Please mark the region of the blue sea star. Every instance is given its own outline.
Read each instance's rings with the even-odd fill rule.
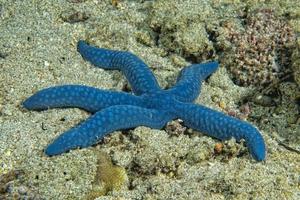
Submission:
[[[258,161],[264,160],[266,155],[264,139],[257,129],[248,123],[226,115],[222,113],[203,106],[192,103],[200,93],[201,86],[201,82],[218,69],[218,62],[211,62],[199,64],[193,64],[183,69],[180,73],[176,83],[172,88],[165,90],[160,88],[156,79],[146,64],[140,59],[132,53],[123,51],[117,51],[94,47],[89,45],[83,41],[79,41],[77,48],[82,57],[98,67],[106,69],[115,69],[120,70],[124,73],[132,88],[134,95],[127,93],[108,90],[103,90],[81,85],[66,85],[51,87],[40,91],[33,95],[23,102],[23,106],[30,110],[44,110],[50,108],[78,107],[94,114],[86,120],[86,121],[62,134],[58,137],[46,148],[45,152],[48,156],[61,154],[71,149],[88,147],[96,143],[106,135],[116,130],[131,128],[138,126],[145,126],[157,129],[161,129],[169,121],[178,118],[182,118],[186,126],[204,133],[215,138],[222,140],[227,140],[233,137],[238,141],[244,139],[252,156]]]

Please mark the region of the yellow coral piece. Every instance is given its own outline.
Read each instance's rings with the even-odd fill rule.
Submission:
[[[93,186],[92,190],[89,193],[87,199],[93,199],[97,197],[105,195],[109,192],[113,190],[119,190],[122,186],[126,182],[127,178],[126,170],[123,167],[117,166],[112,163],[110,158],[106,153],[102,152],[98,152],[98,165],[96,174],[94,179]]]
[[[112,0],[111,2],[113,6],[116,6],[114,7],[118,6],[119,2],[119,0]]]

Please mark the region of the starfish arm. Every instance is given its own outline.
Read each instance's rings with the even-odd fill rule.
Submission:
[[[125,75],[131,86],[133,91],[136,95],[140,95],[144,93],[149,93],[154,92],[160,90],[160,88],[156,79],[151,71],[145,63],[139,58],[133,54],[129,52],[121,51],[116,51],[102,48],[98,48],[90,46],[84,41],[79,41],[77,48],[79,52],[83,58],[89,61],[94,65],[106,69],[114,69],[121,70]]]
[[[266,149],[263,137],[257,129],[248,123],[226,115],[220,112],[218,112],[206,107],[192,104],[183,103],[177,105],[178,117],[184,120],[185,124],[190,127],[197,130],[205,133],[213,137],[217,138],[221,140],[225,140],[229,139],[233,137],[238,141],[244,139],[252,156],[258,161],[264,160],[266,155]]]
[[[80,85],[65,85],[61,86],[57,86],[44,89],[36,93],[27,99],[23,102],[23,106],[27,109],[32,110],[43,110],[51,108],[58,108],[75,107],[83,109],[89,112],[94,113],[104,108],[115,105],[141,105],[142,103],[139,97],[126,93],[122,92],[103,90],[91,87]]]
[[[191,102],[195,100],[198,96],[200,94],[201,88],[201,82],[214,72],[215,72],[218,67],[218,63],[216,62],[207,62],[209,63],[195,64],[194,64],[184,68],[180,73],[178,77],[177,82],[173,87],[166,91],[176,96],[179,101],[186,102]]]
[[[71,149],[80,148],[84,148],[92,145],[96,143],[106,135],[116,130],[131,128],[138,126],[146,126],[159,129],[165,125],[170,118],[157,110],[143,108],[135,106],[125,105],[119,105],[110,107],[96,113],[89,118],[84,122],[78,126],[73,128],[66,132],[61,135],[57,138],[46,148],[45,153],[50,156],[53,155],[57,155],[65,152]]]

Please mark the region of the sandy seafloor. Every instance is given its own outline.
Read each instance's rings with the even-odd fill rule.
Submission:
[[[94,45],[114,49],[128,50],[140,56],[152,69],[162,87],[169,87],[175,82],[178,72],[190,61],[180,53],[184,45],[175,47],[178,51],[169,52],[167,42],[159,41],[159,37],[153,36],[153,28],[163,21],[165,15],[183,15],[187,13],[194,13],[193,9],[199,9],[198,17],[203,25],[221,18],[209,18],[220,11],[220,7],[229,7],[225,17],[236,12],[236,6],[251,8],[255,3],[232,1],[208,1],[203,0],[167,1],[159,5],[160,1],[146,1],[120,0],[115,7],[110,0],[62,1],[20,1],[0,0],[0,178],[0,199],[90,199],[94,198],[101,199],[300,199],[300,166],[299,143],[299,119],[294,122],[288,121],[287,114],[298,112],[295,102],[286,100],[291,107],[282,106],[280,112],[270,114],[268,120],[255,120],[255,111],[264,116],[265,109],[252,103],[254,115],[247,119],[260,129],[267,146],[267,160],[259,163],[252,159],[244,145],[233,141],[223,142],[224,148],[219,154],[213,149],[219,141],[192,130],[172,134],[167,129],[157,130],[144,127],[138,127],[132,130],[114,132],[98,145],[86,149],[76,150],[54,157],[47,157],[42,150],[57,136],[87,118],[90,114],[78,109],[55,109],[39,112],[25,110],[21,105],[22,101],[40,89],[61,84],[82,84],[100,88],[121,90],[128,87],[124,76],[116,71],[109,71],[97,68],[83,60],[76,50],[76,44],[79,39],[87,40]],[[241,87],[234,84],[222,63],[220,69],[203,84],[202,92],[196,102],[224,112],[224,106],[238,110],[240,100],[253,91],[250,87]],[[199,27],[199,33],[188,33],[193,30],[188,28],[181,38],[203,53],[197,59],[202,62],[205,58],[216,59],[222,54],[218,53],[210,57],[204,55],[208,48],[214,48],[213,42]],[[299,3],[295,0],[283,4],[271,1],[269,6],[281,13],[285,8],[295,25],[295,33],[299,35]],[[121,174],[115,184],[109,185],[104,181],[116,179],[114,171],[110,173],[112,167],[99,167],[103,156],[99,156],[99,152],[106,153],[115,165],[120,166],[126,174]],[[188,35],[203,34],[203,38],[190,42]],[[283,83],[296,90],[289,93],[299,93],[296,83]],[[176,3],[184,12],[169,12]],[[156,32],[162,39],[168,28]],[[15,172],[21,175],[11,175],[8,181],[3,181],[4,177]],[[285,141],[290,148],[280,145],[280,141]],[[177,33],[180,40],[182,33]],[[110,177],[105,179],[105,173]],[[185,22],[178,20],[178,24]]]

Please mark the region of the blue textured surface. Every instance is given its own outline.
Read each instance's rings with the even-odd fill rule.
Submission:
[[[125,75],[132,87],[133,91],[137,96],[127,93],[107,90],[103,90],[81,85],[69,85],[57,86],[45,89],[38,92],[23,102],[24,107],[31,110],[44,110],[50,108],[54,108],[77,107],[88,111],[94,114],[84,122],[62,134],[51,143],[44,152],[48,155],[58,155],[71,149],[87,147],[96,143],[106,135],[116,130],[136,127],[141,125],[159,129],[163,127],[168,121],[177,118],[183,119],[186,125],[201,132],[221,140],[226,140],[233,137],[238,141],[244,139],[252,156],[259,161],[265,160],[266,150],[264,141],[262,136],[257,129],[248,123],[226,115],[203,106],[192,103],[200,93],[201,87],[201,82],[218,68],[218,62],[210,62],[202,64],[196,64],[188,66],[181,71],[175,86],[167,90],[162,90],[159,86],[153,74],[144,62],[136,56],[129,52],[117,51],[94,47],[90,46],[83,41],[78,41],[78,50],[82,56],[96,66],[106,69],[114,69],[121,70]]]

